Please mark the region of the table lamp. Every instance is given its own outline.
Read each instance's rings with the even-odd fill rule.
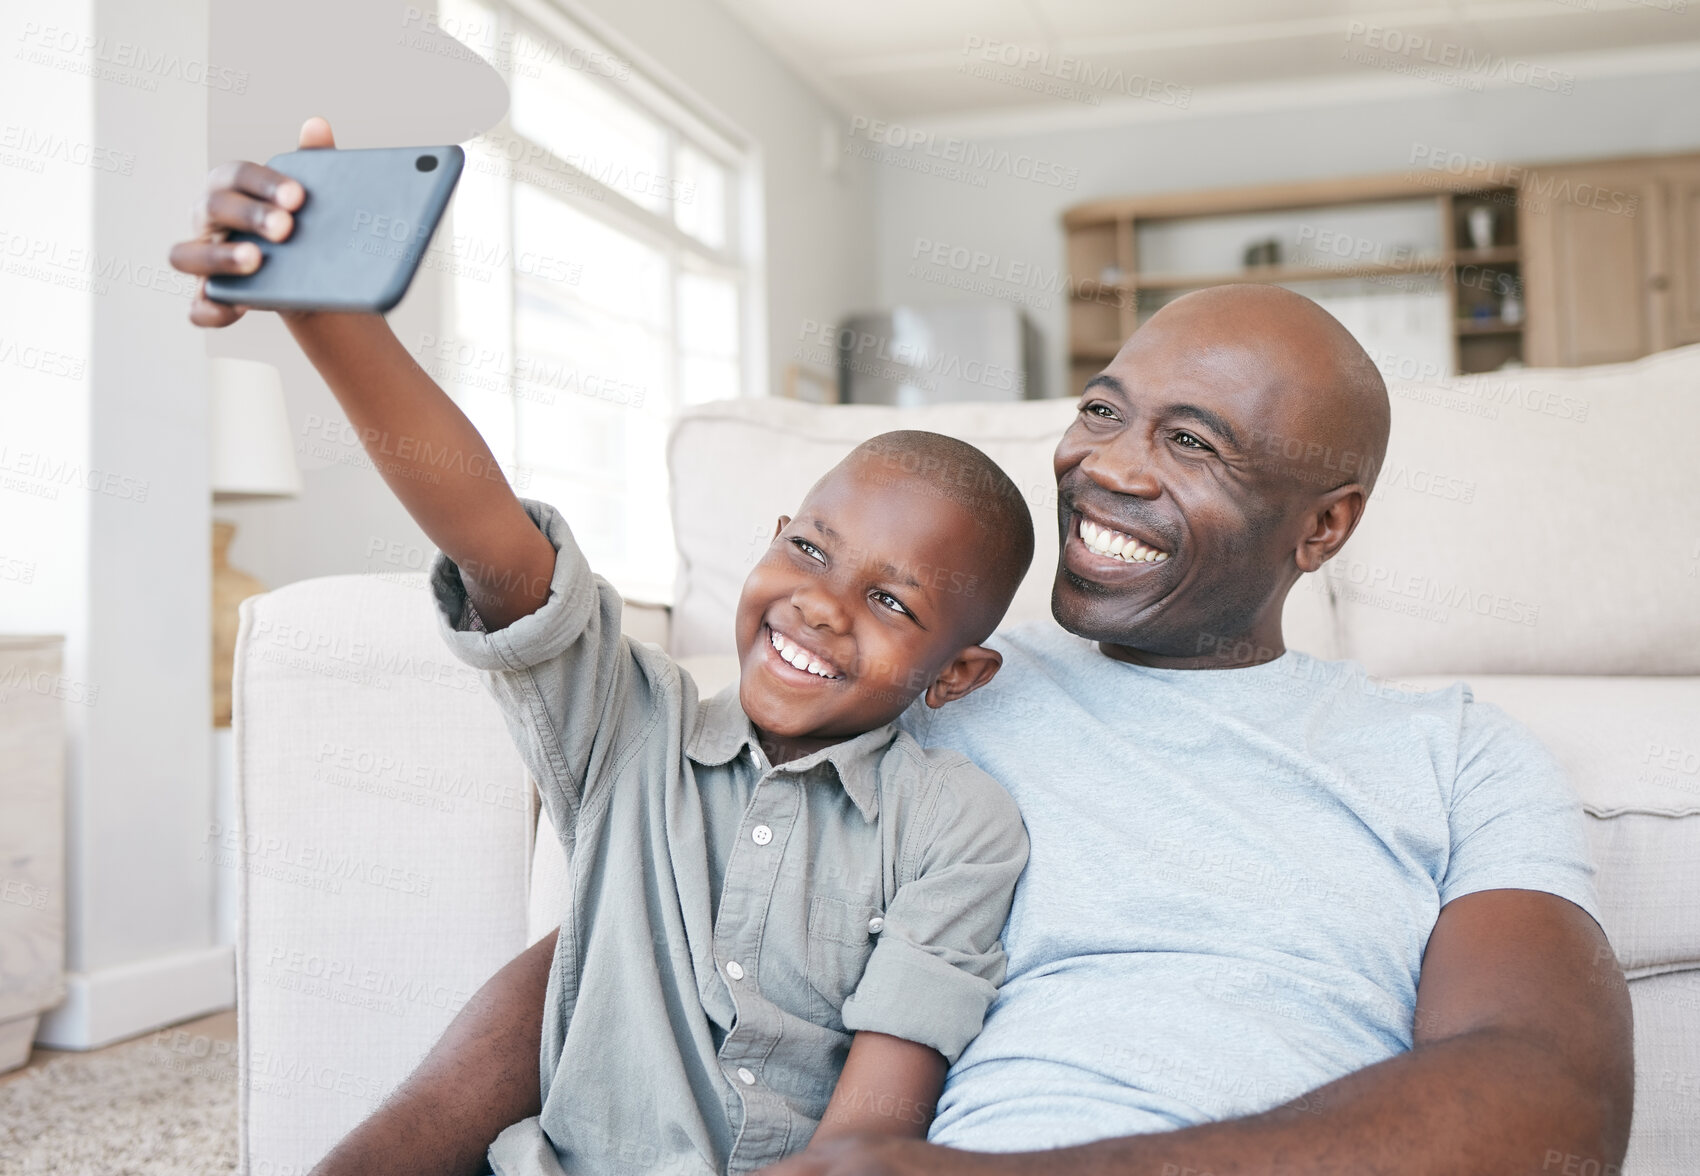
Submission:
[[[294,455],[280,375],[276,367],[257,361],[220,357],[211,360],[211,492],[215,503],[243,503],[292,498],[300,493],[301,481]],[[232,522],[213,520],[212,663],[214,726],[231,725],[231,686],[240,601],[266,590],[259,580],[228,564],[228,549],[236,529]]]

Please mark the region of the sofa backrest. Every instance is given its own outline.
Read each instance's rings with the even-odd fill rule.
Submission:
[[[1689,347],[1628,364],[1584,369],[1514,371],[1419,384],[1389,379],[1394,433],[1369,512],[1340,557],[1293,589],[1284,618],[1289,645],[1325,657],[1353,657],[1384,676],[1441,673],[1679,674],[1700,672],[1700,464],[1680,456],[1700,430],[1700,347]],[[1032,507],[1039,547],[1005,624],[1045,619],[1058,549],[1052,451],[1075,411],[1073,399],[928,407],[821,406],[781,400],[719,401],[684,413],[669,444],[674,527],[680,553],[670,647],[680,657],[732,652],[732,616],[743,578],[770,541],[776,516],[792,512],[813,481],[861,440],[893,428],[928,429],[976,443],[1011,474]]]

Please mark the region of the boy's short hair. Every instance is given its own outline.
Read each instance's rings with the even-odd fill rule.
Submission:
[[[960,505],[977,524],[982,539],[980,553],[985,562],[983,606],[975,630],[975,644],[991,634],[1001,620],[1031,564],[1035,543],[1031,512],[1018,487],[997,463],[972,444],[945,435],[921,430],[899,430],[878,435],[860,444],[847,459],[869,460],[908,477],[936,495]]]

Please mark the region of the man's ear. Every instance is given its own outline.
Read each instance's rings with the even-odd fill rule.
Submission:
[[[1001,667],[1002,659],[1000,652],[975,644],[960,650],[928,688],[925,695],[927,705],[935,709],[965,696],[989,682]]]
[[[775,529],[772,538],[777,539],[778,537],[789,524],[791,520],[790,516],[780,515],[777,520]]]
[[[1354,483],[1336,489],[1321,497],[1309,516],[1307,530],[1301,535],[1295,554],[1295,560],[1301,572],[1314,572],[1335,555],[1351,535],[1364,511],[1366,497],[1362,485]]]

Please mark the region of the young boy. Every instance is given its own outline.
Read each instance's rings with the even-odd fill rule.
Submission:
[[[430,577],[447,638],[458,657],[483,670],[568,855],[572,890],[549,981],[541,1053],[542,1114],[504,1130],[488,1152],[496,1173],[742,1173],[761,1168],[810,1143],[858,1131],[924,1136],[948,1065],[977,1032],[1005,967],[999,937],[1028,848],[1018,813],[1003,789],[957,753],[923,749],[893,722],[919,696],[937,708],[990,681],[1002,658],[981,644],[1001,619],[1034,551],[1030,515],[1013,483],[976,448],[935,434],[899,431],[867,441],[817,483],[745,582],[735,618],[741,681],[708,701],[665,654],[621,636],[619,594],[591,572],[559,513],[514,496],[471,423],[414,362],[378,315],[284,314],[289,329],[330,386],[388,484],[443,554]],[[216,181],[207,203],[209,227],[256,227],[282,240],[300,185],[250,163]],[[173,261],[191,272],[252,272],[239,247],[210,240]],[[191,319],[218,326],[236,315],[197,301]]]

